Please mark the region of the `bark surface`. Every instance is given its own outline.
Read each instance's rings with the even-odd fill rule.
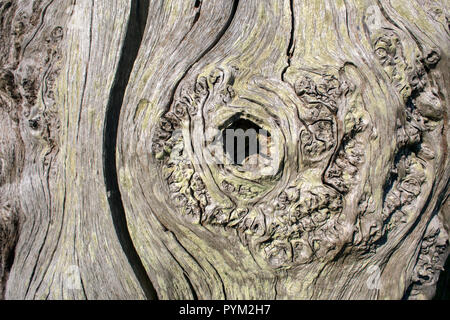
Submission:
[[[150,0],[0,0],[0,299],[432,299],[437,287],[440,296],[448,296],[448,274],[440,272],[448,267],[450,214],[448,194],[450,170],[448,152],[450,5],[447,1],[423,0],[263,0]],[[224,137],[232,129],[248,135],[243,141],[256,141],[258,148],[253,154],[250,149],[240,158]]]

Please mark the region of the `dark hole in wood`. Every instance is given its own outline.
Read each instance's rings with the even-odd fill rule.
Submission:
[[[246,159],[254,154],[259,154],[261,147],[259,138],[261,134],[268,136],[270,136],[270,133],[263,129],[258,125],[248,119],[238,118],[231,123],[226,129],[222,131],[223,151],[232,159],[234,165],[242,165],[245,159]],[[227,139],[233,139],[233,142],[227,141]]]

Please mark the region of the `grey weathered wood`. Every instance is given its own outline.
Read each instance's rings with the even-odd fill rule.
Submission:
[[[280,0],[148,1],[140,0],[76,1],[0,0],[0,294],[8,299],[431,299],[448,253],[449,212],[448,203],[450,166],[448,162],[449,2],[427,0],[389,1],[349,0]],[[268,130],[272,156],[279,155],[279,171],[269,174],[262,167],[240,166],[206,161],[213,132],[245,123]]]
[[[20,28],[20,18],[23,14],[23,28],[5,44],[4,50],[10,50],[15,40],[20,46],[17,61],[11,58],[2,63],[2,70],[12,69],[18,91],[23,90],[22,97],[28,94],[37,98],[32,101],[23,98],[10,102],[19,118],[20,134],[25,154],[21,177],[16,183],[18,191],[11,198],[20,201],[20,237],[17,244],[13,268],[9,277],[6,295],[7,299],[78,298],[145,298],[145,290],[141,286],[116,234],[108,202],[102,163],[103,124],[111,87],[113,83],[130,15],[130,1],[107,2],[89,1],[17,1],[1,15],[13,18],[11,25],[5,23],[5,27]],[[61,36],[54,38],[55,28],[61,28]],[[5,29],[1,35],[8,37],[11,30]],[[25,87],[22,80],[26,80],[31,84]],[[48,61],[48,50],[54,51]],[[35,25],[30,24],[29,19],[36,20]],[[2,126],[2,132],[11,130]],[[79,267],[81,278],[76,275]],[[21,43],[29,43],[25,49]],[[2,8],[8,2],[2,1]]]

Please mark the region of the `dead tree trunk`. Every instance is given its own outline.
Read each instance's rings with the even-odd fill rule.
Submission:
[[[324,0],[310,1],[288,0],[180,0],[166,1],[124,0],[0,0],[0,295],[7,299],[423,299],[432,298],[448,252],[448,186],[450,171],[448,155],[449,19],[447,2],[428,0]],[[239,140],[246,151],[239,155]]]

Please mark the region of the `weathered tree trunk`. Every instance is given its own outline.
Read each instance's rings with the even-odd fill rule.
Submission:
[[[421,0],[173,0],[169,1],[121,0],[0,0],[0,295],[7,299],[423,299],[432,298],[448,253],[449,211],[448,204],[449,161],[448,157],[449,19],[447,1]],[[224,138],[228,129],[257,130],[258,152],[237,159]]]

